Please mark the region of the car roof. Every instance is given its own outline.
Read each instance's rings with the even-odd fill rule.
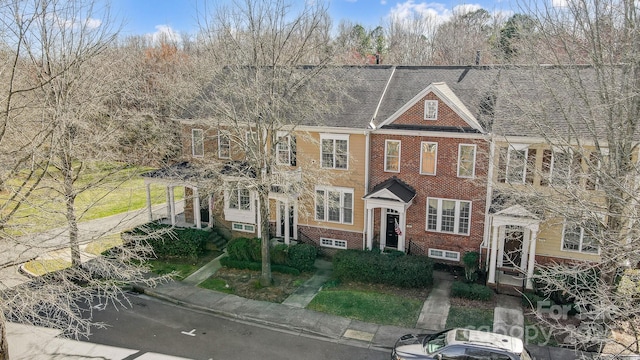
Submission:
[[[458,328],[450,330],[447,334],[446,339],[448,344],[469,344],[494,348],[517,354],[521,354],[524,348],[522,340],[518,338],[506,335],[488,332]]]

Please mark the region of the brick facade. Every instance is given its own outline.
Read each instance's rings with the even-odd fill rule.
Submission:
[[[299,236],[306,236],[319,246],[321,247],[324,253],[332,254],[336,249],[321,246],[320,238],[325,238],[339,240],[343,240],[347,242],[347,249],[363,249],[363,233],[357,232],[352,232],[334,229],[330,229],[317,227],[298,225]]]

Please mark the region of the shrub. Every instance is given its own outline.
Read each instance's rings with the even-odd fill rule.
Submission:
[[[540,295],[535,293],[529,292],[522,294],[522,304],[524,308],[537,309],[538,304],[543,301],[547,301],[550,302],[550,305],[556,305],[551,302],[551,301]]]
[[[483,285],[461,282],[457,281],[452,284],[451,291],[451,296],[456,297],[464,298],[473,300],[488,301],[492,299],[494,295],[493,290]]]
[[[270,257],[272,264],[285,265],[287,265],[288,257],[288,249],[289,247],[285,244],[277,244],[271,249],[270,253]]]
[[[291,267],[295,268],[301,271],[311,271],[314,269],[314,265],[317,254],[317,250],[314,246],[307,244],[300,243],[295,245],[290,246],[288,250],[288,258],[287,265]]]
[[[472,251],[474,252],[467,252],[464,254],[462,259],[464,264],[465,273],[465,277],[466,281],[471,283],[475,282],[478,278],[477,269],[478,271],[478,263],[480,255],[478,252]]]
[[[244,261],[261,262],[261,244],[260,239],[256,238],[246,238],[242,237],[230,240],[227,245],[227,249],[228,257],[233,260]]]
[[[334,276],[338,279],[344,281],[355,281],[371,283],[380,283],[404,287],[424,287],[432,285],[433,281],[433,263],[429,258],[422,256],[410,256],[394,254],[390,256],[383,253],[373,251],[351,250],[345,250],[337,253],[333,258]]]
[[[188,257],[194,259],[203,254],[206,249],[206,245],[215,235],[213,232],[199,229],[174,229],[170,232],[167,232],[159,237],[150,237],[146,240],[153,249],[157,257],[161,258],[174,257]],[[170,226],[157,223],[146,224],[144,229],[140,227],[127,232],[124,234],[140,235],[146,236],[157,230],[170,228]]]
[[[255,271],[261,271],[262,267],[261,263],[258,262],[234,260],[227,256],[220,259],[221,265],[229,268],[244,269]],[[287,266],[281,265],[277,265],[273,264],[270,269],[274,272],[293,275],[296,276],[300,274],[300,271],[294,268]]]

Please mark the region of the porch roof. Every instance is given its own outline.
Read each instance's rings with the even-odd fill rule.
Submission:
[[[177,163],[166,167],[150,171],[141,174],[142,177],[151,179],[155,179],[179,181],[185,181],[196,180],[205,178],[212,178],[216,175],[212,171],[208,170],[200,169],[185,160],[184,162]]]
[[[411,202],[416,195],[415,191],[412,187],[395,177],[392,177],[375,186],[370,192],[363,197],[363,199],[379,199],[401,201],[399,202],[407,203]]]

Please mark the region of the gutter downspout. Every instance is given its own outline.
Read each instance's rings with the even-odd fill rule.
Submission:
[[[365,134],[366,151],[365,156],[365,192],[368,192],[370,179],[369,173],[370,153],[370,133],[376,130],[375,120],[377,116],[382,102],[385,96],[396,70],[395,64],[392,68],[391,73],[384,88],[377,105],[371,120],[369,124],[369,128],[365,130],[364,134]],[[364,216],[363,243],[363,250],[367,249],[367,237],[368,221],[368,211],[365,207]]]
[[[493,135],[490,132],[488,139],[490,148],[489,157],[489,165],[487,175],[487,189],[485,209],[485,220],[484,224],[485,226],[483,240],[480,246],[480,255],[482,252],[482,247],[487,248],[488,252],[485,261],[485,271],[489,265],[489,256],[491,232],[491,217],[489,213],[491,204],[492,197],[493,181],[494,164],[495,154],[495,143]]]

